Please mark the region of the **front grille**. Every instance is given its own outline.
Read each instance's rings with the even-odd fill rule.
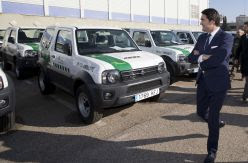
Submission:
[[[122,71],[121,74],[122,81],[132,80],[140,78],[146,76],[152,75],[156,73],[158,73],[158,66],[154,66],[152,67],[148,67],[139,69],[135,69],[130,71]]]
[[[142,92],[150,90],[156,88],[160,87],[162,84],[160,80],[157,80],[153,81],[145,83],[134,85],[129,87],[127,91],[128,94],[133,94]]]

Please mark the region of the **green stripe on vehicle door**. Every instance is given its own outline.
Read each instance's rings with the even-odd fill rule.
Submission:
[[[166,47],[169,48],[181,51],[185,56],[187,56],[191,53],[189,51],[181,48],[173,47]]]
[[[39,49],[39,44],[33,43],[27,43],[25,44],[32,47],[34,51],[38,51]]]
[[[116,69],[120,71],[124,71],[131,70],[132,68],[130,64],[124,61],[110,56],[105,55],[101,55],[101,54],[99,55],[89,55],[89,57],[94,58],[99,60],[104,61],[110,64]]]

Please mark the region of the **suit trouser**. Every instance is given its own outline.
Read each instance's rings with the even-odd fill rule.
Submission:
[[[243,95],[244,98],[248,98],[248,76],[245,76],[245,83]]]
[[[204,79],[200,79],[200,81],[197,88],[197,114],[201,117],[208,122],[209,134],[208,138],[207,147],[208,152],[212,151],[213,152],[217,152],[218,148],[219,132],[219,119],[220,111],[222,107],[226,94],[227,90],[218,92],[213,92],[208,89]]]

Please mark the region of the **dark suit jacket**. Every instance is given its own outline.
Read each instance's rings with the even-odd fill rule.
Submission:
[[[198,40],[193,50],[189,56],[188,57],[189,62],[192,63],[198,63],[198,59],[200,55],[195,55],[193,54],[194,50],[199,50],[200,54],[204,54],[211,55],[209,59],[204,61],[200,63],[200,68],[197,77],[197,82],[200,83],[204,79],[209,90],[215,92],[227,90],[230,86],[229,73],[229,59],[231,54],[231,50],[233,45],[233,37],[229,34],[225,32],[220,29],[215,35],[211,41],[209,45],[207,45],[204,50],[204,46],[206,42],[207,37],[207,33],[205,33],[199,36]]]
[[[236,51],[235,59],[240,59],[241,63],[241,72],[244,76],[248,76],[248,38],[247,40],[246,35],[243,35],[240,39],[240,41],[238,47]]]

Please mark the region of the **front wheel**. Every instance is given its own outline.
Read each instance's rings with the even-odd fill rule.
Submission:
[[[24,75],[24,73],[23,69],[21,69],[16,63],[15,68],[15,72],[17,79],[22,79]]]
[[[81,116],[83,121],[87,124],[91,124],[96,122],[100,120],[102,118],[103,114],[100,110],[96,108],[90,95],[88,90],[86,86],[83,85],[79,87],[76,92],[76,103],[78,111],[79,112]]]
[[[167,62],[166,61],[166,66],[168,71],[170,74],[170,85],[174,83],[175,81],[175,71],[172,65],[173,64],[171,64]]]
[[[10,64],[4,59],[2,61],[2,66],[3,70],[10,70],[11,68]]]

